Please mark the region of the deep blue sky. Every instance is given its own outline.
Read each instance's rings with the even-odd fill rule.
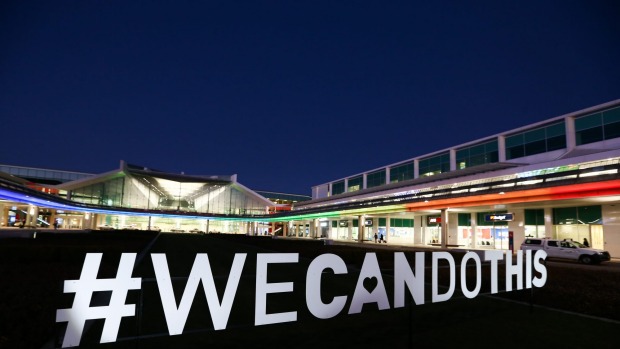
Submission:
[[[311,186],[563,114],[620,98],[620,2],[613,1],[114,1],[3,1],[0,5],[0,163],[100,173],[117,168],[121,160],[167,171],[191,174],[238,174],[239,182],[254,189],[310,194]]]

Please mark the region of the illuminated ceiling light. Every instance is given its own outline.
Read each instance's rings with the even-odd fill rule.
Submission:
[[[544,181],[543,179],[536,179],[534,180],[529,180],[518,182],[517,185],[529,185],[536,184],[540,183]]]
[[[501,195],[504,195],[506,193],[502,191],[503,192],[498,193]]]
[[[579,177],[589,177],[601,175],[610,174],[614,174],[618,173],[618,169],[609,169],[611,170],[596,171],[580,174]]]

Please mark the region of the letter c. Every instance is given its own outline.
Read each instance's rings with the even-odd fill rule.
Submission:
[[[335,274],[346,274],[348,271],[345,263],[340,257],[334,254],[322,254],[312,261],[308,268],[306,280],[306,301],[309,311],[316,317],[320,319],[329,319],[339,314],[345,306],[347,300],[347,296],[342,296],[334,297],[331,303],[323,303],[321,297],[321,280],[322,274],[325,269],[332,269]]]

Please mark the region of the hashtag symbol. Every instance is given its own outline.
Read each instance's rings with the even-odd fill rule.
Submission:
[[[119,265],[116,278],[110,279],[96,279],[102,257],[102,253],[87,253],[79,280],[64,280],[64,293],[75,293],[73,305],[70,309],[58,309],[56,315],[56,322],[68,322],[62,347],[78,346],[83,332],[86,320],[105,319],[100,343],[115,342],[117,337],[122,317],[135,316],[135,304],[125,304],[126,297],[129,290],[141,289],[141,278],[131,278],[136,257],[136,253],[123,253]],[[109,305],[103,306],[91,307],[90,304],[93,293],[99,291],[111,291],[111,295]]]

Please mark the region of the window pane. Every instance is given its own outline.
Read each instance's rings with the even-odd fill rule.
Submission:
[[[575,127],[576,131],[579,131],[595,127],[601,126],[602,122],[601,113],[598,113],[583,117],[582,117],[575,119]]]
[[[565,135],[565,127],[564,122],[548,126],[546,129],[546,136],[547,138],[556,136]]]
[[[466,159],[469,155],[469,148],[465,148],[467,149],[457,150],[456,153],[456,159],[458,163],[460,159],[461,160]]]
[[[339,181],[341,182],[334,183],[332,186],[332,195],[336,195],[339,194],[344,193],[345,190],[344,185],[344,181]]]
[[[524,148],[521,144],[520,146],[509,148],[506,149],[506,155],[507,159],[512,159],[519,158],[525,156],[524,152]]]
[[[587,144],[595,142],[602,141],[603,139],[603,130],[601,126],[592,128],[581,131],[576,131],[576,141],[577,145]]]
[[[515,136],[506,137],[505,145],[506,143],[506,148],[509,148],[521,145],[523,144],[523,134],[513,135]]]
[[[604,133],[605,139],[611,139],[615,138],[620,137],[620,122],[613,122],[615,123],[610,123],[605,125],[604,128]]]
[[[546,152],[546,141],[543,139],[538,141],[525,144],[525,155],[527,156]]]
[[[524,135],[524,141],[525,143],[529,143],[545,139],[545,128],[540,128],[542,129],[538,129],[526,132]]]
[[[614,109],[608,110],[604,112],[603,113],[603,122],[606,124],[617,122],[620,122],[620,108],[616,108]]]
[[[547,151],[551,151],[566,148],[566,139],[564,135],[561,136],[553,137],[547,139]]]

